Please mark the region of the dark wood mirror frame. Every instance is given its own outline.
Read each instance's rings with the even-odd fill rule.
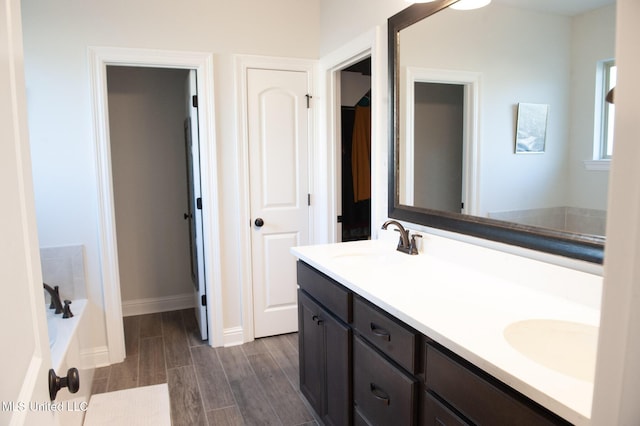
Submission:
[[[397,57],[399,49],[399,31],[457,2],[459,0],[438,0],[430,3],[414,4],[388,19],[388,48],[389,98],[391,102],[389,112],[389,138],[388,217],[434,228],[455,232],[498,242],[600,264],[603,263],[605,237],[601,237],[571,233],[501,221],[487,218],[414,207],[399,204],[397,150],[399,143],[399,120],[398,77],[399,67]]]

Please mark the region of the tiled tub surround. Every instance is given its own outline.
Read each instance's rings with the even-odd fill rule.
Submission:
[[[527,225],[536,226],[584,234],[597,235],[605,235],[606,219],[606,211],[594,209],[571,207],[554,207],[550,208],[544,208],[521,210],[494,212],[487,213],[489,218],[498,219]]]
[[[60,286],[60,291],[61,299],[68,299],[73,300],[86,298],[86,283],[84,263],[84,248],[80,245],[75,246],[71,246],[40,248],[40,252],[43,281],[52,286]]]
[[[300,247],[291,249],[294,255],[376,305],[528,397],[575,424],[587,424],[591,411],[593,380],[581,380],[551,369],[533,361],[509,345],[504,334],[508,326],[519,321],[534,319],[552,319],[598,326],[602,281],[600,276],[432,235],[424,235],[421,253],[415,257],[395,251],[396,240],[378,240]],[[585,355],[590,359],[595,359],[596,344]]]

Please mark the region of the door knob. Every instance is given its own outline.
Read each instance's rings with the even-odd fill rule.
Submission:
[[[58,377],[53,369],[50,369],[48,377],[49,385],[49,392],[51,401],[54,401],[57,395],[57,393],[61,388],[68,387],[70,393],[76,393],[79,389],[79,373],[76,367],[68,369],[66,377]]]
[[[254,222],[255,226],[260,227],[262,227],[264,224],[264,222],[262,218],[256,218]]]

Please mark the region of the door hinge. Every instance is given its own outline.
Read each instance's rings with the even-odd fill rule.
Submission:
[[[308,194],[307,200],[308,204],[309,207],[311,204],[311,194]]]
[[[308,94],[304,95],[306,96],[307,108],[308,110],[310,107],[310,99],[314,98],[313,97],[312,95]]]
[[[197,95],[193,95],[192,98],[192,106],[195,108],[199,107],[198,106],[198,99]]]
[[[342,223],[343,221],[343,217],[342,215],[338,215],[337,218],[337,223]]]
[[[199,196],[196,200],[196,206],[198,210],[202,210],[202,200]]]
[[[207,306],[206,294],[203,294],[201,297],[201,305],[203,306]]]

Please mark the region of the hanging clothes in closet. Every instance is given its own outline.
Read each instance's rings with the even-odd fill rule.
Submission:
[[[354,126],[352,140],[352,173],[354,196],[354,202],[369,200],[371,197],[371,110],[368,92],[358,103],[355,108]]]
[[[342,116],[341,122],[342,128],[342,228],[342,241],[349,241],[367,239],[371,236],[371,203],[370,176],[365,176],[360,179],[354,177],[354,164],[361,174],[363,173],[362,162],[370,172],[370,152],[371,148],[370,135],[370,104],[368,93],[360,100],[356,106],[341,106]],[[355,134],[360,142],[364,142],[364,157],[367,161],[361,161],[362,157],[354,159],[354,155],[361,156],[362,150],[353,147]],[[360,116],[357,121],[362,128],[356,131],[356,109]],[[360,198],[355,195],[355,188],[360,188]],[[361,138],[363,129],[370,136]],[[362,186],[358,186],[354,183],[357,179]],[[362,188],[367,186],[366,181],[368,181],[368,191]],[[361,119],[363,112],[365,119]]]

